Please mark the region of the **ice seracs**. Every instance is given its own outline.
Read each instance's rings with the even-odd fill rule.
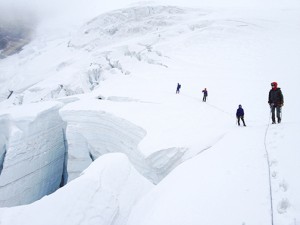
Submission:
[[[145,193],[152,189],[153,185],[136,171],[125,155],[120,153],[114,153],[105,155],[96,160],[83,172],[81,176],[71,182],[53,194],[31,204],[26,206],[16,207],[13,212],[9,209],[4,208],[0,210],[0,224],[9,224],[38,225],[44,224],[59,225],[63,224],[68,225],[81,224],[122,225],[126,224],[129,215],[132,207]],[[36,216],[28,216],[33,214]]]
[[[1,132],[0,137],[0,173],[0,206],[12,206],[30,203],[39,199],[45,195],[50,194],[59,188],[62,182],[65,159],[64,126],[64,124],[59,115],[58,111],[63,104],[56,102],[44,102],[46,103],[31,104],[15,107],[4,111],[5,115],[0,115]]]

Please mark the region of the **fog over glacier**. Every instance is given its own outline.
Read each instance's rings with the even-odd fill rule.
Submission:
[[[63,15],[64,19],[70,22],[67,17],[72,17],[74,20],[97,15],[100,13],[106,12],[110,10],[136,5],[147,4],[152,3],[166,5],[172,5],[196,7],[214,7],[231,8],[235,7],[254,8],[271,8],[275,7],[286,8],[292,8],[299,7],[299,2],[296,0],[279,0],[275,1],[269,0],[254,0],[250,1],[244,0],[231,0],[227,1],[217,0],[204,0],[200,1],[192,0],[183,1],[177,0],[144,1],[128,0],[124,1],[116,0],[112,0],[104,3],[98,0],[66,0],[62,1],[56,0],[51,1],[43,0],[38,1],[36,0],[2,0],[0,3],[1,14],[11,18],[18,17],[24,13],[30,12],[37,15],[42,19],[48,17],[52,18],[59,15]]]
[[[104,225],[179,225],[186,224],[233,225],[300,225],[300,153],[297,138],[300,134],[298,111],[300,107],[297,98],[300,67],[300,4],[296,1],[219,1],[148,1],[144,2],[112,0],[106,3],[94,0],[38,1],[6,0],[0,3],[0,73],[0,224],[7,225],[99,224]],[[272,124],[268,102],[270,83],[277,81],[284,95],[285,104],[282,108],[282,123]],[[235,113],[239,103],[244,107],[246,126],[238,126]],[[204,87],[208,89],[207,102],[202,101]],[[180,94],[175,92],[177,83],[181,84]]]

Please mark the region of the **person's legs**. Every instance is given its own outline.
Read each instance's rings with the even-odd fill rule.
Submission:
[[[276,110],[277,120],[279,124],[281,121],[281,108],[282,107],[278,106],[277,105]]]
[[[240,126],[240,117],[237,117],[238,121],[238,126]]]
[[[243,115],[241,118],[241,119],[243,123],[244,126],[246,126]]]
[[[275,120],[275,107],[273,106],[271,107],[272,119],[272,123],[276,123]]]

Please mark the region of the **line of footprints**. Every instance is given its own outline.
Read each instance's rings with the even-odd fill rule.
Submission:
[[[280,131],[284,128],[282,127],[274,127],[274,129],[272,129],[270,133],[273,138],[268,143],[271,155],[270,163],[272,180],[273,199],[274,209],[276,209],[279,215],[280,214],[285,214],[291,206],[289,199],[286,197],[281,197],[279,200],[275,193],[282,193],[281,196],[283,195],[284,196],[287,192],[289,188],[289,187],[288,183],[283,179],[285,178],[280,177],[279,172],[276,170],[278,166],[278,160],[273,157],[272,156],[276,155],[278,143],[283,137],[283,136]]]

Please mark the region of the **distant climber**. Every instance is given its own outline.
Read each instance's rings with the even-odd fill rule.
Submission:
[[[244,119],[244,111],[241,104],[240,106],[239,104],[239,106],[236,113],[237,121],[239,127],[240,125],[240,118],[242,121],[244,126],[246,126]]]
[[[203,91],[202,89],[203,95],[203,102],[206,102],[206,99],[208,95],[208,94],[206,87]]]
[[[176,94],[179,94],[180,92],[181,84],[177,83]]]
[[[11,90],[9,90],[9,94],[7,98],[8,100],[10,98],[13,93],[13,91]]]
[[[280,123],[281,121],[281,107],[283,106],[284,102],[284,100],[283,95],[281,90],[278,86],[277,82],[272,82],[271,85],[271,90],[269,91],[269,95],[268,102],[270,106],[272,115],[272,124],[274,124],[276,123],[275,116],[275,111],[276,109],[277,122]]]

